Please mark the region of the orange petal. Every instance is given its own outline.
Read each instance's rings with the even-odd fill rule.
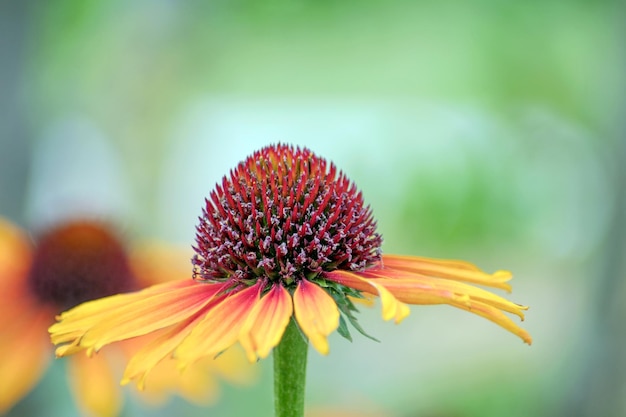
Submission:
[[[4,413],[27,394],[37,383],[45,370],[52,355],[46,333],[46,329],[52,319],[53,314],[47,311],[37,311],[14,316],[3,310],[0,325],[0,372],[0,414]]]
[[[133,380],[137,380],[137,385],[140,390],[145,390],[145,381],[148,373],[152,371],[155,366],[163,360],[171,357],[173,352],[195,326],[202,318],[202,313],[197,313],[196,315],[172,328],[167,330],[150,342],[144,344],[142,348],[133,355],[127,366],[121,384],[126,384]]]
[[[279,343],[293,313],[293,306],[292,299],[288,291],[281,285],[274,285],[270,291],[264,296],[256,304],[250,313],[247,320],[241,329],[239,337],[240,342],[246,351],[248,359],[253,362],[260,358],[264,358],[268,356],[271,350]]]
[[[153,286],[137,292],[115,295],[83,303],[58,315],[57,318],[60,322],[55,324],[49,329],[53,336],[55,344],[72,340],[76,337],[69,332],[64,331],[70,328],[76,329],[76,335],[82,335],[84,329],[105,318],[117,309],[128,305],[133,302],[161,294],[181,288],[185,288],[194,284],[193,280],[182,280]],[[65,336],[67,340],[63,339]]]
[[[424,277],[420,279],[411,278],[401,279],[402,272],[398,276],[394,270],[379,269],[373,272],[369,270],[357,273],[342,271],[334,271],[324,274],[329,279],[361,291],[373,293],[372,288],[367,284],[375,283],[385,288],[399,300],[411,304],[429,305],[442,304],[448,304],[482,316],[492,321],[522,338],[526,343],[530,343],[531,339],[527,332],[513,323],[501,310],[507,311],[517,315],[523,319],[523,312],[527,307],[518,305],[489,292],[458,282],[448,283],[443,279]],[[379,278],[387,273],[393,278]],[[365,281],[361,276],[375,277]]]
[[[241,349],[231,348],[222,353],[216,358],[206,357],[199,360],[180,373],[177,360],[168,354],[151,369],[148,382],[137,393],[145,401],[155,406],[163,404],[171,394],[177,394],[189,401],[201,405],[209,405],[215,403],[219,397],[220,391],[220,384],[218,379],[224,379],[235,384],[249,384],[257,379],[257,368],[248,363]],[[137,351],[138,346],[146,346],[146,336],[126,341],[119,345],[126,349],[129,355],[135,354],[135,358],[143,354],[145,347]],[[151,344],[157,345],[156,338]],[[161,336],[167,336],[164,331]]]
[[[224,288],[224,284],[212,284],[198,283],[192,280],[185,280],[157,285],[135,293],[123,294],[92,301],[82,304],[62,314],[59,322],[50,327],[51,339],[55,344],[70,343],[57,349],[57,355],[61,356],[73,353],[77,350],[88,349],[88,354],[98,350],[103,346],[110,343],[146,334],[184,321],[202,309]]]
[[[386,286],[382,284],[379,279],[366,279],[354,273],[337,270],[326,274],[329,279],[339,282],[346,286],[377,295],[380,297],[382,310],[383,320],[389,320],[394,319],[395,323],[399,323],[410,314],[410,310],[408,306],[396,298],[395,293],[390,292]]]
[[[121,408],[122,399],[119,385],[112,371],[111,366],[107,361],[106,356],[100,355],[90,358],[83,355],[75,355],[68,359],[68,371],[70,378],[70,386],[74,397],[79,407],[87,412],[86,414],[98,417],[114,417],[118,415]]]
[[[528,345],[532,344],[532,338],[529,333],[517,325],[507,316],[498,309],[492,306],[479,302],[471,302],[469,306],[464,303],[457,303],[453,302],[451,305],[467,311],[476,314],[493,322],[521,338]]]
[[[523,320],[524,316],[523,311],[529,308],[515,304],[504,299],[498,302],[494,302],[484,299],[475,299],[468,294],[449,292],[439,292],[435,291],[431,293],[424,292],[420,293],[400,290],[397,286],[392,283],[387,288],[396,294],[399,299],[409,302],[414,302],[417,304],[447,304],[481,316],[490,320],[518,336],[526,343],[530,344],[532,340],[528,333],[523,329],[518,326],[507,316],[502,311],[510,312],[517,315]],[[505,302],[509,304],[505,309],[501,307]]]
[[[18,288],[22,288],[25,284],[25,277],[31,264],[32,258],[32,249],[30,241],[23,231],[6,220],[0,217],[0,291],[4,296],[10,291],[14,291]]]
[[[214,369],[216,374],[220,376],[220,378],[225,380],[232,384],[239,385],[245,385],[256,381],[258,374],[259,368],[250,364],[246,359],[245,351],[235,346],[221,353],[216,359],[206,358],[211,361],[211,365]],[[201,359],[200,366],[204,362]]]
[[[139,392],[143,400],[147,401],[155,405],[162,404],[169,394],[175,393],[196,404],[203,405],[209,405],[214,403],[218,400],[220,393],[220,386],[219,379],[225,379],[232,383],[239,384],[249,384],[256,380],[257,367],[250,365],[244,356],[243,351],[235,346],[222,353],[216,358],[208,357],[202,358],[180,373],[176,359],[168,357],[159,363],[150,373],[149,380],[144,390]]]
[[[200,360],[183,372],[181,372],[177,365],[177,361],[171,358],[166,358],[151,370],[149,380],[146,386],[138,392],[142,400],[149,403],[154,406],[160,406],[167,400],[168,396],[174,393],[179,395],[187,400],[196,404],[205,406],[213,404],[218,400],[220,393],[220,385],[212,371],[210,364],[205,363],[205,360]],[[213,358],[207,358],[206,361],[213,361]]]
[[[174,352],[174,356],[180,359],[181,367],[183,368],[201,358],[207,356],[215,356],[235,343],[239,337],[239,333],[250,312],[257,302],[261,288],[261,282],[243,290],[232,292],[211,309],[205,317],[198,323],[187,337]]]
[[[293,298],[295,314],[298,324],[303,333],[307,336],[316,350],[325,355],[329,353],[329,348],[327,337],[339,326],[339,310],[333,298],[317,285],[303,278],[299,283],[294,293]]]
[[[497,271],[492,274],[486,273],[474,265],[468,262],[456,260],[447,260],[427,258],[411,256],[387,255],[383,255],[382,265],[387,268],[412,272],[424,275],[450,279],[484,285],[496,288],[500,288],[510,292],[512,288],[506,282],[512,278],[512,274],[508,271]]]
[[[406,271],[399,271],[389,268],[374,270],[367,270],[359,273],[359,275],[368,278],[373,278],[370,282],[378,282],[390,290],[400,299],[411,304],[435,304],[429,301],[430,296],[434,300],[458,296],[468,297],[475,300],[484,302],[506,311],[517,315],[523,319],[522,310],[526,309],[491,292],[475,286],[453,280],[426,276]]]

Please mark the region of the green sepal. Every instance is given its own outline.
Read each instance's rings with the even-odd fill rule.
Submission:
[[[346,318],[355,329],[364,336],[379,343],[380,341],[366,332],[359,324],[357,318],[351,313],[359,311],[349,297],[358,298],[364,298],[361,291],[342,285],[338,283],[321,279],[315,279],[315,283],[319,285],[335,300],[341,314],[339,326],[337,330],[339,334],[351,342],[353,340],[346,322]]]
[[[376,342],[381,342],[378,339],[370,335],[362,328],[358,322],[357,318],[352,314],[352,311],[358,311],[351,301],[348,298],[347,301],[351,307],[347,307],[343,305],[337,304],[343,316],[347,317],[353,327],[360,333],[364,336]]]
[[[337,329],[337,332],[343,337],[351,342],[353,341],[351,334],[350,335],[349,329],[343,315],[340,315],[339,321],[339,325]]]

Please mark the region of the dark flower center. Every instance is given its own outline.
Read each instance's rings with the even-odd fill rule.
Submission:
[[[378,233],[369,207],[364,204],[362,196],[353,183],[331,163],[317,156],[308,150],[285,145],[275,145],[259,150],[239,164],[210,194],[197,227],[194,266],[194,278],[199,280],[220,281],[232,280],[234,284],[241,283],[249,285],[260,279],[290,284],[304,278],[312,278],[323,272],[337,269],[361,270],[380,260],[381,237]]]
[[[30,273],[29,282],[34,293],[42,302],[51,303],[60,308],[66,309],[86,301],[135,289],[135,282],[126,253],[119,240],[106,228],[98,224],[86,221],[67,224],[47,232],[38,240]]]

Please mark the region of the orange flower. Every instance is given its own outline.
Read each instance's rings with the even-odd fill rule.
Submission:
[[[205,357],[214,357],[239,341],[251,361],[266,357],[279,342],[290,320],[295,319],[302,333],[321,354],[329,353],[328,335],[336,330],[349,338],[346,320],[362,331],[354,316],[356,309],[352,299],[380,296],[383,319],[399,323],[410,313],[407,304],[448,304],[485,317],[531,343],[531,337],[504,313],[511,313],[522,318],[526,308],[480,288],[476,284],[507,290],[511,273],[504,271],[489,274],[466,262],[381,254],[382,237],[377,233],[371,211],[354,185],[330,163],[307,150],[277,144],[258,151],[241,163],[218,185],[207,200],[197,230],[194,259],[194,279],[160,284],[135,293],[113,296],[83,304],[62,314],[50,330],[59,357],[85,349],[91,355],[106,345],[158,331],[160,337],[135,355],[126,370],[124,380],[142,380],[163,358],[176,357],[182,369]]]
[[[153,245],[139,248],[129,253],[110,229],[104,224],[88,220],[76,221],[60,225],[41,236],[34,245],[20,229],[0,217],[0,305],[3,313],[0,317],[0,353],[3,359],[0,365],[0,413],[4,412],[26,395],[36,384],[43,374],[52,355],[47,329],[60,311],[92,299],[137,289],[163,280],[184,276],[180,266],[181,254],[172,249]],[[143,340],[129,341],[92,359],[80,356],[73,357],[67,364],[71,388],[79,407],[96,416],[105,417],[117,415],[121,407],[122,398],[119,386],[118,363],[134,354]],[[217,361],[205,361],[201,367],[202,371],[179,376],[171,360],[156,368],[148,390],[142,395],[152,401],[161,400],[173,391],[198,403],[213,400],[218,390],[213,375],[223,375],[237,382],[251,378],[251,370],[244,358],[234,353]],[[166,267],[158,268],[165,259],[170,261]]]

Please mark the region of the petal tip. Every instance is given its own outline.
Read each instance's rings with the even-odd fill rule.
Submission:
[[[505,270],[498,270],[492,274],[492,277],[498,281],[503,282],[505,282],[513,278],[513,275],[511,271]]]

